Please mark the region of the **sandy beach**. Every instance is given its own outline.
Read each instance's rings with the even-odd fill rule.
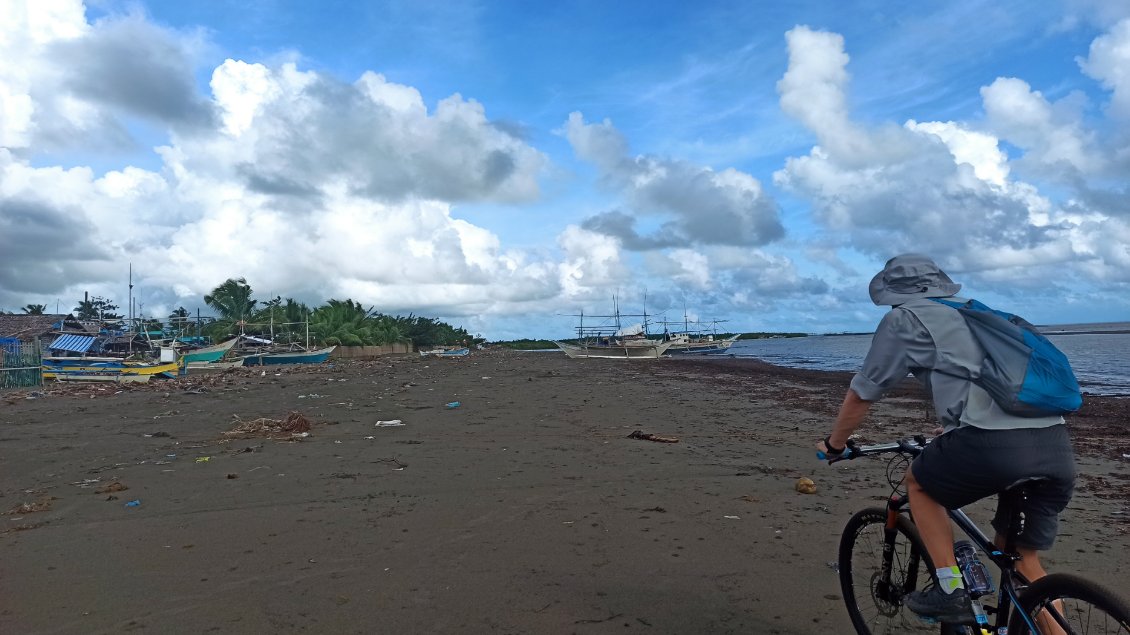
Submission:
[[[850,633],[834,567],[841,528],[852,513],[886,497],[885,460],[861,460],[829,466],[816,460],[811,445],[827,432],[851,375],[782,369],[747,360],[666,359],[655,361],[570,360],[559,354],[479,351],[465,358],[394,357],[313,367],[251,368],[136,386],[61,386],[0,393],[0,633]],[[1080,472],[1076,496],[1062,520],[1060,541],[1045,560],[1050,570],[1079,572],[1125,592],[1130,561],[1130,398],[1090,397],[1071,422]],[[932,415],[919,390],[910,383],[878,405],[860,437],[879,442],[934,429]],[[291,432],[226,434],[284,419],[294,411],[311,424],[304,437]],[[670,444],[629,437],[634,431],[679,439]],[[795,491],[800,476],[816,482],[815,495]],[[987,524],[989,508],[980,505],[966,511]]]

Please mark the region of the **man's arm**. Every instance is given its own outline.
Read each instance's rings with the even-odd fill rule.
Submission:
[[[827,438],[827,444],[822,440],[816,446],[820,452],[836,454],[835,450],[842,451],[846,446],[847,441],[850,436],[858,427],[869,412],[872,402],[863,400],[855,390],[849,388],[840,409],[831,433]]]

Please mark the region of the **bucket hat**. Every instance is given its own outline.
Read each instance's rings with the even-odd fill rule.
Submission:
[[[877,305],[897,306],[916,299],[953,296],[961,289],[961,285],[955,283],[928,257],[921,254],[909,253],[896,256],[887,261],[884,269],[874,276],[869,285],[870,298]]]

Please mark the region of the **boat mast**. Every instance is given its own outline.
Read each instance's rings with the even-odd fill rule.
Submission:
[[[128,350],[130,355],[132,355],[132,343],[133,339],[132,334],[133,320],[134,316],[133,311],[133,288],[134,286],[132,280],[132,261],[129,264],[129,276],[128,280],[129,296],[129,305],[130,309],[129,320],[129,331],[132,335],[129,339]]]
[[[647,296],[646,288],[644,289],[643,312],[643,317],[644,335],[645,339],[649,335],[648,328],[648,317],[646,308]]]

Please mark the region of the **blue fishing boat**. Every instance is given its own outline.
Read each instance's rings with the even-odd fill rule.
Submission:
[[[310,351],[302,351],[267,353],[255,353],[243,357],[243,366],[298,364],[312,364],[325,362],[336,346],[331,346],[326,348]]]

